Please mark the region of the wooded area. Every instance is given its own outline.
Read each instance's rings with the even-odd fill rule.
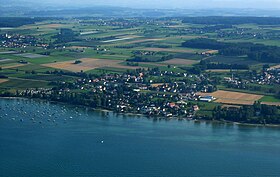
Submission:
[[[247,43],[232,43],[220,42],[216,40],[203,38],[197,38],[199,39],[195,39],[189,40],[183,43],[182,44],[183,47],[193,48],[206,49],[210,49],[219,50],[219,54],[227,56],[234,56],[247,55],[249,59],[264,62],[279,63],[280,61],[280,47],[274,46],[269,46],[261,44]]]

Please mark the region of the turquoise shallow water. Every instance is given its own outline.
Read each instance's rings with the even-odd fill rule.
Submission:
[[[263,177],[280,176],[280,129],[275,128],[253,127],[206,123],[195,123],[191,121],[164,120],[156,121],[137,116],[127,116],[87,110],[83,108],[30,100],[0,99],[0,177],[69,177],[76,176],[85,177],[89,176],[104,177],[143,177],[173,177],[178,176],[203,177],[208,176],[231,177],[241,176],[248,177]]]

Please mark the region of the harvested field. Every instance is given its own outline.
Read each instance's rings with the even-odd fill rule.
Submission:
[[[6,65],[1,67],[3,69],[15,68],[27,65],[25,64],[17,64],[13,63],[13,64]]]
[[[214,102],[228,104],[245,105],[253,105],[255,101],[257,101],[263,97],[263,95],[250,94],[246,93],[234,92],[228,91],[224,91],[220,90],[213,93],[199,93],[199,95],[203,96],[210,95],[218,99]]]
[[[158,83],[154,84],[151,84],[152,87],[158,87],[164,85],[166,83]]]
[[[0,84],[8,81],[8,79],[0,79]]]
[[[22,54],[14,54],[17,56],[28,58],[32,59],[37,58],[43,58],[48,56],[37,54],[28,53],[24,53]]]
[[[163,63],[173,65],[192,65],[198,63],[199,61],[184,59],[176,58],[174,59],[168,60],[163,62]]]
[[[205,53],[210,54],[216,54],[220,51],[216,50],[208,50],[210,51],[206,51]]]
[[[45,25],[40,25],[40,28],[60,28],[64,26],[63,24],[43,24]]]
[[[39,24],[27,25],[25,25],[20,28],[25,29],[34,29],[38,27],[41,29],[39,30],[44,29],[49,29],[47,28],[51,29],[50,28],[54,29],[57,28],[61,28],[66,25],[60,24],[45,24],[39,23],[41,24],[37,23]]]
[[[280,67],[280,65],[275,65],[277,66],[270,67],[270,69],[279,69]]]
[[[80,72],[81,70],[86,71],[92,70],[98,68],[102,68],[107,67],[114,68],[133,69],[139,68],[140,67],[126,66],[120,64],[124,61],[120,60],[115,60],[103,59],[88,58],[78,59],[82,62],[78,64],[74,64],[75,60],[70,61],[60,62],[45,64],[41,65],[44,66],[58,69],[62,69],[71,71],[76,72]]]
[[[195,50],[189,49],[180,49],[164,48],[143,48],[145,49],[141,49],[146,51],[161,52],[167,52],[182,53],[195,53]]]

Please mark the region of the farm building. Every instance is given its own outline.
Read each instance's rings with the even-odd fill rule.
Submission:
[[[214,97],[209,95],[210,96],[206,95],[208,96],[203,96],[199,97],[199,100],[205,102],[210,102],[216,99]]]

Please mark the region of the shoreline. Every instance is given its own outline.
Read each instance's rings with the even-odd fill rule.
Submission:
[[[34,98],[16,97],[1,97],[0,95],[0,99],[13,99],[32,100],[37,100],[52,103],[56,103],[64,105],[73,106],[83,108],[91,109],[92,111],[107,112],[111,112],[119,115],[134,116],[140,116],[144,117],[148,119],[157,119],[162,120],[160,119],[171,120],[176,120],[174,119],[181,120],[181,121],[184,120],[195,122],[199,122],[216,123],[222,124],[242,126],[255,127],[259,127],[276,128],[280,128],[280,125],[276,124],[254,124],[238,122],[222,121],[215,120],[197,119],[191,119],[180,117],[160,117],[158,116],[150,117],[143,114],[131,113],[117,113],[111,110],[99,108],[94,108],[86,106],[80,105],[71,104],[63,102],[55,101],[51,101],[38,98]]]

